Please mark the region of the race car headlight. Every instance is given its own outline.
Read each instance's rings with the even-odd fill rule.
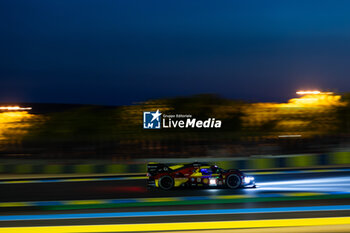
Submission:
[[[210,179],[209,181],[209,185],[213,185],[213,186],[217,185],[217,180],[215,179]]]
[[[244,179],[244,183],[247,184],[248,184],[254,181],[254,177],[245,177]]]

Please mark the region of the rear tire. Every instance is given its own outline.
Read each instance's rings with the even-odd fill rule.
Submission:
[[[235,189],[241,186],[242,182],[240,177],[239,176],[235,174],[233,174],[229,175],[226,179],[226,183],[227,187],[231,189]]]
[[[169,190],[173,188],[174,186],[174,180],[171,176],[165,175],[167,176],[162,176],[158,181],[159,187],[164,190]]]

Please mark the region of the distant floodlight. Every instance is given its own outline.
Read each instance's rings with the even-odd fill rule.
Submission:
[[[33,109],[31,107],[27,107],[13,106],[0,106],[0,110],[13,111],[20,111],[29,110]]]
[[[312,95],[323,94],[330,95],[334,93],[332,92],[322,92],[317,90],[313,90],[313,91],[308,90],[306,91],[297,91],[296,94],[301,95]]]
[[[298,91],[295,93],[299,95],[314,94],[319,94],[322,92],[318,91]]]
[[[295,137],[300,137],[303,135],[279,135],[278,137],[282,138]]]

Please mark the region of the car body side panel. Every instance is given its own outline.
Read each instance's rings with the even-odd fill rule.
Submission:
[[[180,178],[175,178],[174,180],[175,184],[174,182],[174,187],[179,187],[183,185],[184,184],[189,181],[189,178],[182,177]]]

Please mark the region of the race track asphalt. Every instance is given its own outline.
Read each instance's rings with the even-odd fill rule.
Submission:
[[[261,173],[256,175],[257,189],[239,189],[235,190],[214,188],[208,189],[178,189],[167,191],[146,188],[146,180],[140,176],[117,180],[68,181],[42,182],[16,182],[0,184],[0,232],[2,227],[39,226],[89,225],[110,224],[191,222],[274,219],[307,218],[326,217],[339,217],[350,216],[350,171],[337,169],[308,172],[275,173]],[[5,219],[11,215],[13,219]],[[101,204],[107,201],[109,204]],[[114,204],[110,204],[113,199]],[[45,218],[50,215],[50,219]]]

